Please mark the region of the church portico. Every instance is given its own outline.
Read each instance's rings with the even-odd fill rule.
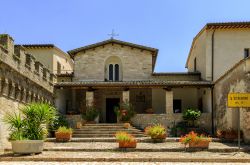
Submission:
[[[211,84],[207,82],[196,82],[196,84],[192,84],[191,82],[178,82],[182,85],[176,85],[176,82],[168,81],[157,81],[137,81],[115,82],[61,82],[56,84],[56,92],[58,100],[56,103],[62,113],[67,115],[72,119],[75,115],[77,120],[81,120],[81,114],[86,111],[86,106],[94,104],[100,112],[99,122],[104,123],[113,123],[117,122],[115,113],[114,112],[114,107],[125,101],[131,103],[137,113],[131,121],[135,126],[143,128],[151,123],[160,123],[170,127],[173,124],[182,120],[182,112],[188,108],[193,108],[203,110],[202,118],[211,118],[210,103],[204,102],[202,98],[209,94]],[[74,127],[77,121],[74,121],[72,126]],[[203,121],[207,121],[209,119],[203,119]],[[206,127],[210,130],[210,125]],[[62,97],[65,100],[62,102]]]

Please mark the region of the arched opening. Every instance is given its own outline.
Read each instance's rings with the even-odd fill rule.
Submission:
[[[105,78],[104,76],[105,81],[122,81],[122,64],[120,58],[116,56],[112,56],[108,58],[105,62]]]

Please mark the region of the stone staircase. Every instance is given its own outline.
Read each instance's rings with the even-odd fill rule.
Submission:
[[[119,124],[115,123],[116,124],[86,124],[79,129],[74,129],[73,132],[73,138],[114,138],[114,136],[116,132],[123,131],[131,134],[137,138],[146,137],[141,130],[134,128],[136,127],[125,128],[123,124]]]

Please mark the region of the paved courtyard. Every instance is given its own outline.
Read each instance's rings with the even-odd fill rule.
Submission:
[[[208,150],[188,152],[186,152],[183,145],[178,142],[150,143],[138,143],[137,149],[122,150],[118,148],[118,144],[113,142],[70,142],[66,143],[44,142],[44,152],[36,155],[13,155],[13,154],[9,145],[4,155],[0,155],[0,164],[28,164],[57,164],[57,162],[63,162],[62,164],[106,164],[133,164],[132,162],[136,162],[135,164],[153,164],[151,162],[184,162],[178,164],[191,164],[188,162],[210,162],[210,164],[217,163],[230,163],[234,164],[239,163],[250,163],[250,146],[244,145],[243,144],[241,152],[237,152],[238,149],[236,143],[227,143],[211,142]],[[165,163],[153,163],[156,164],[167,164]],[[197,163],[201,165],[205,163]]]

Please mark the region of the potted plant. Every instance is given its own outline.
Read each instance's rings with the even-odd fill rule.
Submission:
[[[137,142],[133,135],[126,133],[128,132],[117,132],[115,135],[116,139],[119,144],[119,148],[136,148]]]
[[[237,139],[238,135],[237,131],[231,128],[229,128],[225,130],[224,137],[225,139],[234,140],[232,139]]]
[[[187,124],[191,127],[195,127],[196,126],[196,122],[199,118],[201,115],[201,111],[196,109],[192,109],[190,108],[183,112],[183,119],[189,123]]]
[[[56,141],[65,142],[67,142],[71,140],[72,136],[72,132],[73,132],[71,128],[69,128],[62,126],[64,127],[59,127],[55,134],[56,136]]]
[[[154,112],[153,108],[149,108],[144,111],[148,114],[153,114]]]
[[[130,120],[135,114],[134,107],[130,103],[126,101],[126,102],[121,103],[119,107],[115,107],[114,110],[116,114],[117,118],[117,122],[124,122],[122,123],[127,122],[128,124]]]
[[[145,134],[149,136],[150,136],[154,143],[155,142],[163,142],[166,138],[166,131],[165,127],[160,124],[156,124],[156,125],[146,127],[145,130]]]
[[[209,145],[210,141],[211,143],[211,138],[208,136],[202,135],[204,134],[199,135],[196,133],[192,131],[190,132],[184,136],[183,135],[180,139],[180,142],[185,145],[185,149],[188,144],[189,148],[195,148],[208,149]]]
[[[10,135],[9,139],[10,139],[12,146],[12,151],[15,153],[20,154],[24,154],[41,153],[43,149],[43,144],[45,137],[46,139],[47,132],[46,125],[50,123],[54,118],[56,114],[56,109],[52,106],[48,104],[42,103],[32,103],[20,109],[20,113],[16,113],[16,112],[12,114],[7,113],[4,118],[4,122],[8,124],[9,125]]]
[[[69,124],[64,115],[59,114],[55,116],[53,120],[49,125],[48,129],[51,137],[55,137],[55,133],[58,129],[58,128],[62,126],[69,127]]]
[[[129,128],[131,127],[130,123],[124,123],[124,127],[128,129]]]
[[[93,103],[92,105],[88,105],[86,108],[86,110],[85,114],[82,115],[83,119],[88,123],[92,123],[94,124],[99,122],[99,112],[95,105]]]

